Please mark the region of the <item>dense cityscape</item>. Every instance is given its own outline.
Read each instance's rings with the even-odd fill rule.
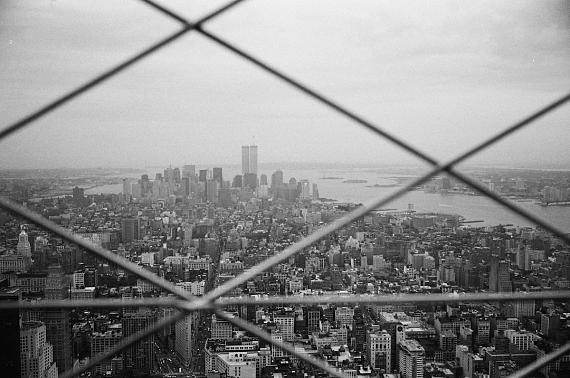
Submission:
[[[122,193],[85,195],[86,188],[117,183],[116,179],[79,180],[62,174],[56,179],[33,172],[28,179],[12,179],[9,173],[2,174],[0,192],[69,230],[167,280],[194,296],[202,296],[359,206],[323,198],[316,183],[278,170],[268,175],[258,173],[258,146],[242,146],[241,175],[226,177],[222,168],[169,167],[152,177],[145,173],[138,179],[122,178]],[[404,209],[374,211],[328,236],[228,293],[226,297],[254,298],[368,294],[509,293],[568,289],[570,285],[570,251],[563,241],[538,228],[503,225],[480,227],[465,224],[462,214],[421,213],[411,204]],[[505,302],[441,304],[435,303],[268,305],[242,304],[225,307],[229,315],[250,321],[268,332],[273,340],[290,342],[299,353],[315,356],[350,377],[419,378],[445,377],[494,378],[507,376],[570,341],[570,309],[567,301],[535,299]],[[323,377],[327,374],[208,311],[190,312],[183,318],[82,374],[92,377]],[[0,213],[0,301],[88,300],[99,298],[119,298],[125,301],[169,296],[163,290],[35,225],[5,213]],[[4,377],[57,377],[65,371],[88,364],[90,360],[153,323],[174,313],[175,309],[160,307],[5,310],[0,311],[3,352],[0,357]],[[538,172],[530,176],[510,171],[487,174],[481,179],[489,188],[512,198],[537,200],[544,206],[563,204],[570,199],[568,173]],[[441,176],[416,189],[472,195],[466,187]],[[561,377],[570,375],[570,355],[549,363],[532,377]]]

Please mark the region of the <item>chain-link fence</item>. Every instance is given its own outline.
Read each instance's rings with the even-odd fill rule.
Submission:
[[[101,257],[123,269],[174,295],[179,298],[154,298],[127,301],[103,299],[66,301],[62,300],[47,300],[36,302],[6,303],[0,304],[0,309],[15,308],[27,309],[36,308],[118,308],[148,306],[172,307],[178,309],[174,314],[160,320],[151,326],[124,339],[110,350],[89,360],[85,365],[64,373],[63,378],[77,376],[161,329],[181,319],[190,312],[204,310],[213,311],[219,317],[333,376],[343,377],[342,371],[329,365],[324,361],[300,352],[291,343],[273,340],[271,335],[255,325],[224,311],[225,307],[238,304],[268,305],[273,304],[314,304],[323,303],[354,304],[435,303],[481,302],[500,302],[518,300],[553,299],[570,299],[570,293],[566,291],[550,291],[527,293],[481,293],[414,295],[368,295],[289,297],[275,296],[264,298],[237,297],[222,297],[257,275],[286,260],[298,252],[343,227],[405,194],[408,190],[424,183],[440,173],[444,173],[455,178],[504,207],[548,231],[569,244],[570,238],[566,233],[526,210],[504,199],[484,186],[456,170],[455,166],[561,106],[570,100],[570,93],[525,118],[447,162],[439,162],[428,154],[413,147],[408,143],[292,77],[232,44],[222,37],[204,29],[204,24],[246,0],[235,0],[194,22],[174,12],[151,0],[138,0],[182,25],[180,30],[168,36],[18,121],[0,130],[0,140],[14,133],[109,79],[192,31],[213,42],[331,109],[431,165],[431,170],[388,196],[379,198],[359,207],[234,278],[200,297],[194,297],[170,282],[147,271],[137,265],[94,244],[15,202],[5,198],[0,198],[0,207],[60,236],[65,240]],[[510,377],[524,377],[536,371],[549,363],[570,352],[570,342],[560,348],[543,356],[515,373]]]

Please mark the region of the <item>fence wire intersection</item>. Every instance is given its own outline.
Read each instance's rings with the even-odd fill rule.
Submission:
[[[178,309],[174,314],[123,340],[112,349],[95,357],[80,369],[65,372],[62,376],[66,378],[80,374],[162,328],[177,321],[193,311],[214,310],[218,316],[324,371],[331,375],[341,377],[343,373],[324,362],[298,352],[291,343],[272,341],[270,334],[255,325],[221,310],[225,306],[248,303],[260,305],[271,304],[346,303],[371,304],[412,302],[416,303],[435,302],[481,302],[540,299],[568,299],[570,295],[568,291],[498,294],[472,293],[445,295],[403,295],[393,296],[381,295],[344,297],[340,296],[245,298],[221,298],[227,293],[260,273],[283,261],[308,246],[357,219],[405,194],[408,189],[420,185],[439,173],[444,172],[471,187],[501,205],[570,243],[569,235],[526,210],[504,199],[472,179],[453,169],[456,165],[527,125],[569,101],[570,93],[442,165],[434,158],[305,85],[216,35],[203,29],[202,25],[245,0],[234,0],[194,22],[166,8],[152,0],[138,0],[182,24],[183,28],[136,54],[130,58],[11,125],[0,131],[0,140],[21,129],[157,51],[192,30],[244,59],[358,124],[433,166],[432,170],[393,193],[358,208],[318,230],[280,253],[249,269],[240,275],[200,297],[194,297],[166,280],[148,272],[137,265],[90,242],[14,202],[0,197],[0,207],[26,219],[111,262],[168,292],[176,295],[179,299],[165,298],[130,302],[102,300],[65,302],[54,301],[11,303],[0,304],[0,309],[52,307],[125,307],[148,306],[172,307]],[[515,373],[513,377],[524,377],[570,351],[570,342],[561,348],[546,355]]]

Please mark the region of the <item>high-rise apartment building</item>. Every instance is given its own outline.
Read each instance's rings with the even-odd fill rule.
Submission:
[[[21,377],[30,378],[58,378],[58,372],[56,364],[53,360],[53,348],[51,344],[47,342],[46,335],[46,327],[43,322],[35,321],[23,322],[20,332]],[[5,372],[3,370],[2,375],[4,376]]]
[[[257,174],[258,170],[258,146],[254,145],[248,146],[242,146],[242,172],[244,175],[250,173]]]
[[[399,341],[399,365],[400,373],[402,378],[423,378],[425,351],[423,347],[419,343],[419,342],[413,339]]]

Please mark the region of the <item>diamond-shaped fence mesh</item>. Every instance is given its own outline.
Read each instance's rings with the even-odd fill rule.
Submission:
[[[447,162],[441,163],[428,154],[413,147],[408,143],[297,80],[255,57],[221,37],[204,29],[203,25],[245,0],[236,0],[193,22],[151,0],[139,0],[181,24],[180,30],[168,36],[18,121],[0,130],[0,140],[23,128],[118,74],[191,31],[195,32],[331,109],[431,165],[431,170],[388,196],[378,198],[329,223],[308,236],[200,297],[191,296],[170,282],[143,269],[139,266],[90,242],[34,212],[6,198],[0,198],[0,207],[37,225],[103,258],[128,272],[132,273],[179,298],[153,298],[126,301],[105,299],[65,301],[61,300],[47,300],[36,302],[2,303],[0,309],[17,308],[25,309],[42,308],[119,308],[144,306],[149,307],[171,307],[177,309],[174,314],[164,318],[147,328],[124,339],[110,350],[93,358],[85,365],[64,373],[62,377],[77,376],[164,327],[169,326],[192,311],[214,311],[217,316],[333,376],[344,377],[342,370],[333,367],[324,361],[300,352],[291,343],[273,340],[270,334],[253,324],[224,312],[225,307],[240,304],[266,305],[277,304],[316,304],[320,303],[357,304],[494,302],[520,300],[551,299],[561,300],[570,298],[570,293],[566,291],[551,291],[527,293],[480,293],[413,295],[409,294],[391,295],[369,295],[290,297],[275,296],[266,298],[234,297],[222,297],[237,287],[337,230],[402,196],[410,189],[424,183],[436,175],[444,172],[462,182],[506,208],[548,231],[568,243],[570,238],[566,233],[526,210],[506,200],[455,169],[456,165],[528,125],[539,118],[570,101],[570,93],[564,96]],[[526,366],[510,377],[525,377],[549,363],[570,352],[570,342],[558,349],[547,354]]]

